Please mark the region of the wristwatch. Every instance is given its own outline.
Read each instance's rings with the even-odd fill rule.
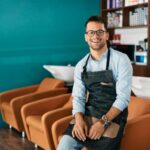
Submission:
[[[109,121],[106,115],[103,115],[101,119],[100,118],[100,122],[103,124],[103,128],[106,129],[111,125],[111,121]]]

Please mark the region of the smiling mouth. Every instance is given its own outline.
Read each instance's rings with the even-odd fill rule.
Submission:
[[[101,43],[102,40],[101,39],[97,41],[91,41],[92,43],[96,43],[97,44]]]
[[[101,42],[91,42],[95,44],[99,44]]]

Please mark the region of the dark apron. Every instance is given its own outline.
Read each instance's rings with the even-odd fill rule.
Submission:
[[[88,99],[85,106],[85,115],[88,116],[93,116],[99,119],[105,114],[109,111],[113,104],[116,99],[117,94],[116,93],[116,83],[113,77],[113,75],[112,70],[109,70],[110,53],[110,49],[108,49],[107,57],[106,70],[99,71],[93,72],[87,72],[86,68],[90,55],[89,55],[83,68],[82,77],[82,79],[89,94]],[[102,137],[98,140],[94,140],[88,139],[84,142],[79,140],[76,138],[78,141],[91,150],[119,150],[120,144],[121,139],[123,135],[124,129],[126,123],[128,112],[126,108],[123,112],[122,112],[113,120],[112,121],[120,125],[120,128],[116,138],[112,139],[107,137]],[[72,130],[74,125],[70,124],[69,125],[69,126],[65,132],[65,134],[72,136]]]

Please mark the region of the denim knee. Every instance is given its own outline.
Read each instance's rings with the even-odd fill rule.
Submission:
[[[58,144],[57,150],[80,150],[83,146],[72,137],[68,135],[64,135],[60,141],[59,146]]]

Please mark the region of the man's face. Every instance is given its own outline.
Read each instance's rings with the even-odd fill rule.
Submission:
[[[107,33],[105,27],[103,26],[105,25],[98,22],[93,22],[95,21],[91,22],[90,22],[87,24],[85,36],[85,40],[88,44],[91,49],[95,51],[99,51],[104,47],[106,46],[108,38],[109,38],[109,34]]]

